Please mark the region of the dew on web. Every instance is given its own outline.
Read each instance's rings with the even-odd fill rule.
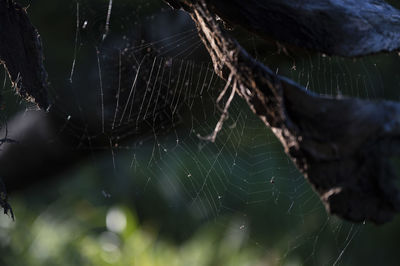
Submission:
[[[55,98],[65,100],[55,100],[63,121],[56,136],[61,136],[67,132],[78,139],[75,149],[90,152],[90,163],[102,176],[112,168],[112,175],[107,177],[115,182],[124,179],[141,202],[152,199],[152,194],[158,193],[159,202],[151,203],[166,206],[171,213],[177,210],[191,217],[200,224],[215,223],[221,228],[228,228],[227,217],[234,217],[240,220],[229,233],[235,236],[245,233],[249,235],[247,241],[266,254],[274,254],[279,261],[301,260],[303,265],[339,265],[348,255],[348,249],[357,242],[357,236],[363,233],[363,225],[351,225],[327,214],[318,197],[284,152],[279,142],[272,133],[237,95],[234,99],[234,82],[224,82],[218,77],[190,19],[181,12],[174,12],[164,6],[146,14],[150,1],[142,1],[136,6],[110,1],[97,6],[86,1],[77,1],[71,12],[75,33],[71,44],[72,56],[65,92],[62,84],[55,83]],[[304,51],[299,55],[278,53],[276,47],[265,49],[257,47],[259,40],[252,38],[242,43],[257,59],[310,90],[323,95],[350,96],[371,99],[395,97],[385,90],[387,78],[381,58],[344,59]],[[118,197],[111,187],[105,187],[98,195],[105,198]],[[3,89],[8,80],[4,75]],[[221,121],[221,113],[226,115]]]

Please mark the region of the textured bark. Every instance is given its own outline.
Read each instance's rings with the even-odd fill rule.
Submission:
[[[388,222],[396,212],[400,211],[400,195],[393,182],[396,177],[389,161],[390,156],[399,155],[400,147],[400,103],[385,101],[370,101],[347,98],[322,97],[306,91],[303,87],[286,78],[277,75],[267,67],[251,58],[241,46],[222,29],[210,5],[204,0],[197,0],[192,3],[186,2],[180,6],[190,13],[198,28],[200,37],[211,55],[215,70],[220,77],[227,80],[233,77],[233,83],[239,95],[246,100],[250,107],[275,134],[284,146],[285,150],[320,196],[328,211],[348,220],[359,222],[367,220],[377,223]]]
[[[43,61],[42,46],[40,36],[27,17],[26,10],[11,0],[0,0],[0,64],[3,64],[7,71],[17,93],[23,98],[37,104],[40,108],[45,109],[48,107],[47,90],[47,73],[44,68]],[[8,203],[8,198],[5,187],[0,177],[0,205],[4,210],[5,214],[9,213],[13,219],[14,217],[11,207]],[[1,145],[7,142],[14,142],[7,138],[7,133],[6,137],[0,141]]]
[[[30,22],[27,16],[25,9],[15,3],[11,0],[0,0],[0,61],[7,69],[11,80],[16,91],[25,99],[35,103],[44,110],[48,107],[47,91],[47,73],[44,68],[43,61],[42,46],[39,33]]]
[[[400,11],[396,9],[383,0],[324,0],[320,1],[310,0],[245,0],[207,0],[210,9],[225,21],[232,25],[239,25],[263,37],[280,41],[284,43],[318,51],[331,55],[352,56],[358,56],[385,51],[392,51],[400,49]],[[197,2],[188,0],[182,1],[169,1],[175,8],[179,6],[179,2]]]

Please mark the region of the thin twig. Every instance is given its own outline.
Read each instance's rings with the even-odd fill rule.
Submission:
[[[219,120],[213,132],[209,135],[204,137],[198,134],[198,138],[209,141],[214,143],[216,139],[217,134],[222,130],[222,127],[225,121],[229,116],[228,110],[235,95],[236,89],[236,83],[234,80],[231,93],[225,105]],[[233,76],[234,76],[233,72],[231,72],[225,87],[217,99],[217,106],[220,108],[218,104],[219,102],[223,97],[225,95],[228,88],[232,82]]]

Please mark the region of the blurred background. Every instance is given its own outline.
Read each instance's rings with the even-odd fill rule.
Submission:
[[[385,225],[348,223],[327,214],[319,199],[286,155],[274,136],[238,96],[229,110],[229,118],[213,144],[203,138],[213,132],[224,103],[216,104],[216,98],[225,85],[213,72],[212,64],[189,17],[183,11],[173,11],[160,0],[80,0],[74,1],[52,0],[21,0],[42,38],[47,69],[51,86],[50,98],[52,105],[47,112],[40,111],[16,96],[5,71],[0,70],[3,91],[1,103],[2,135],[8,130],[8,137],[19,142],[2,144],[0,152],[0,175],[5,180],[16,221],[5,215],[0,215],[0,265],[326,265],[398,265],[399,258],[397,237],[400,233],[400,217]],[[310,90],[326,95],[351,96],[374,100],[400,100],[399,54],[395,53],[351,59],[333,57],[267,42],[237,28],[231,32],[252,55],[278,73],[294,80]],[[398,160],[393,159],[394,166],[399,166]]]

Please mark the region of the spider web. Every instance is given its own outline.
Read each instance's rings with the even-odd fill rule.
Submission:
[[[91,151],[90,163],[98,170],[99,175],[112,172],[113,176],[108,177],[118,184],[118,180],[130,179],[133,185],[128,188],[105,187],[103,193],[105,197],[119,193],[131,193],[139,202],[151,200],[154,194],[160,195],[155,203],[167,208],[169,213],[164,223],[174,223],[179,231],[185,226],[180,220],[183,214],[200,223],[212,222],[224,231],[228,227],[231,237],[240,237],[277,261],[308,265],[339,265],[352,261],[348,251],[362,235],[366,225],[349,224],[327,214],[319,199],[283,151],[281,145],[271,132],[249,109],[244,101],[236,96],[229,109],[229,116],[213,144],[201,138],[212,133],[222,112],[216,100],[225,83],[217,77],[190,18],[182,12],[172,11],[163,4],[154,12],[155,1],[136,1],[135,5],[112,1],[93,2],[80,0],[70,5],[69,14],[75,25],[70,47],[74,56],[70,59],[70,67],[63,80],[53,81],[52,98],[65,120],[65,127],[61,128],[59,136],[67,131],[80,140],[74,149]],[[328,95],[347,95],[371,99],[399,99],[398,93],[386,89],[399,85],[400,78],[382,70],[398,64],[398,57],[392,54],[356,59],[346,59],[304,52],[295,55],[289,54],[252,37],[239,40],[253,56],[281,74],[290,78],[311,90]]]

